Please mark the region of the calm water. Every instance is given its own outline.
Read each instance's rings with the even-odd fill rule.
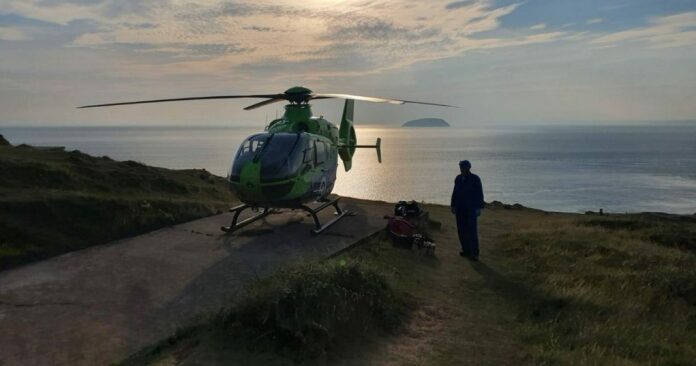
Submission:
[[[681,213],[696,213],[696,123],[651,126],[526,126],[483,128],[414,129],[370,127],[357,129],[359,143],[373,143],[378,136],[383,138],[383,164],[378,164],[374,150],[359,150],[354,158],[353,169],[347,173],[339,166],[339,176],[334,192],[342,195],[390,201],[409,199],[447,204],[460,159],[470,159],[473,164],[473,171],[481,176],[487,201],[498,200],[508,203],[518,203],[547,210],[574,212],[603,209],[611,212],[662,211]],[[0,127],[0,132],[15,144],[58,145],[99,156],[106,155],[119,160],[137,160],[148,164],[172,168],[204,168],[218,175],[225,175],[232,157],[241,141],[247,136],[258,131],[257,127],[92,127],[34,128]]]

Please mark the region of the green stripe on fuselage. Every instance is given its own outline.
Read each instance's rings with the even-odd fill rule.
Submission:
[[[258,202],[263,200],[263,196],[260,183],[261,169],[261,164],[260,160],[255,162],[248,162],[242,167],[240,177],[240,186],[238,191],[241,197],[239,198],[243,201]]]

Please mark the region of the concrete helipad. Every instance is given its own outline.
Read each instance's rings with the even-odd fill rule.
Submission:
[[[230,224],[231,214],[223,214],[178,225],[135,237],[67,254],[34,264],[0,273],[0,365],[95,365],[115,362],[149,344],[169,335],[193,317],[213,311],[231,302],[248,281],[264,276],[283,266],[324,258],[385,227],[383,215],[392,213],[392,204],[343,198],[342,205],[356,214],[343,219],[319,236],[309,235],[313,220],[300,210],[271,215],[233,234],[223,234],[219,226]],[[319,216],[326,220],[332,218],[330,208]]]

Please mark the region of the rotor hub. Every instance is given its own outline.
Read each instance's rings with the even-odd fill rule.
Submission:
[[[310,89],[303,87],[299,86],[295,86],[286,90],[284,93],[288,101],[293,104],[304,104],[308,103],[311,98],[313,93]]]

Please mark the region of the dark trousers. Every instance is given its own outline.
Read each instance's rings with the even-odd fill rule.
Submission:
[[[479,256],[479,243],[477,229],[477,216],[474,210],[455,214],[456,215],[458,234],[462,249],[463,255],[477,257]]]

